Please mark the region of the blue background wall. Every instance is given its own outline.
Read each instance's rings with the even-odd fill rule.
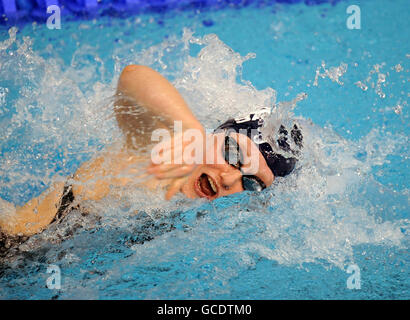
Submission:
[[[117,15],[133,13],[150,10],[156,11],[175,10],[179,10],[189,8],[219,8],[227,6],[232,6],[239,7],[253,4],[263,6],[275,3],[293,3],[304,2],[309,5],[313,5],[326,2],[335,3],[341,0],[0,0],[1,23],[13,23],[17,21],[27,21],[41,19],[47,16],[47,7],[53,5],[58,5],[61,9],[62,15],[73,17],[87,17],[102,14],[110,14]]]

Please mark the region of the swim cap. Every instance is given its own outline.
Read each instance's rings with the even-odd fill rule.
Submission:
[[[296,124],[294,124],[290,131],[290,135],[298,150],[291,149],[288,139],[288,131],[284,125],[280,125],[278,132],[279,137],[276,142],[270,139],[264,139],[261,129],[264,123],[263,117],[252,112],[248,117],[239,119],[230,119],[215,129],[214,133],[223,130],[232,130],[238,133],[243,133],[246,129],[246,135],[257,145],[267,164],[275,176],[283,177],[291,173],[293,170],[297,161],[297,158],[292,156],[288,157],[280,153],[290,153],[296,156],[300,154],[300,150],[302,147],[303,136],[300,130]]]

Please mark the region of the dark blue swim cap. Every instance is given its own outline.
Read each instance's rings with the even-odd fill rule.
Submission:
[[[246,131],[247,136],[254,142],[256,143],[268,166],[275,176],[283,177],[291,173],[296,165],[297,158],[293,157],[286,157],[278,152],[274,152],[274,150],[282,150],[287,153],[291,153],[296,156],[300,154],[300,149],[302,148],[303,136],[300,129],[295,123],[290,131],[291,137],[299,150],[292,150],[288,142],[288,130],[282,125],[278,129],[279,138],[276,140],[277,146],[272,146],[270,142],[264,141],[262,134],[258,129],[262,127],[263,123],[263,119],[251,113],[248,118],[242,119],[230,119],[215,129],[214,133],[223,130],[231,130],[237,132],[237,133]],[[261,143],[257,143],[254,141],[262,141]],[[259,135],[258,138],[254,136]]]

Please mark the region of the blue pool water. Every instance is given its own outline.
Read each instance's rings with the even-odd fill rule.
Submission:
[[[407,0],[354,2],[361,8],[361,30],[351,30],[346,27],[348,1],[310,6],[303,3],[259,5],[215,10],[188,10],[180,12],[152,12],[120,18],[105,16],[89,20],[63,20],[61,30],[50,30],[41,22],[18,26],[18,30],[0,25],[0,197],[19,205],[38,195],[52,182],[74,172],[80,163],[91,158],[94,153],[121,137],[113,119],[110,103],[121,68],[130,63],[150,65],[171,79],[206,127],[213,128],[228,117],[252,110],[256,106],[276,105],[281,122],[296,116],[304,129],[305,152],[296,170],[290,177],[276,179],[274,185],[260,194],[242,193],[210,202],[185,200],[181,197],[165,204],[161,194],[146,194],[141,190],[125,190],[121,201],[106,199],[93,205],[100,218],[73,213],[64,223],[30,239],[12,258],[2,262],[0,269],[0,299],[35,299],[342,299],[410,299],[409,260],[409,182],[408,111],[410,46],[408,38],[410,15]],[[46,286],[50,264],[61,268],[61,290],[50,290]],[[361,289],[348,289],[349,265],[355,265],[360,269]]]

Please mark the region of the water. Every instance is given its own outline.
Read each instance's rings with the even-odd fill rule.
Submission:
[[[85,217],[76,211],[64,223],[30,239],[1,269],[0,297],[25,299],[160,298],[276,299],[299,298],[328,299],[410,299],[409,248],[408,80],[410,51],[407,33],[410,21],[406,1],[357,1],[362,13],[362,30],[346,29],[346,2],[309,6],[300,4],[214,11],[151,14],[123,19],[106,17],[89,21],[63,21],[62,30],[49,30],[42,24],[20,26],[18,32],[2,27],[0,39],[0,154],[0,197],[19,205],[42,192],[52,181],[62,180],[96,152],[122,138],[112,116],[111,101],[120,71],[127,64],[138,63],[152,66],[172,80],[204,125],[211,129],[229,117],[248,112],[256,107],[277,107],[270,124],[296,117],[304,130],[305,145],[303,156],[293,175],[276,179],[273,186],[260,194],[243,193],[213,201],[188,201],[180,197],[166,204],[161,193],[151,195],[139,190],[123,190],[121,200],[109,199],[92,204],[94,214]],[[52,264],[61,267],[62,285],[60,290],[46,289],[47,267]],[[347,289],[348,266],[353,264],[360,268],[361,290]]]

